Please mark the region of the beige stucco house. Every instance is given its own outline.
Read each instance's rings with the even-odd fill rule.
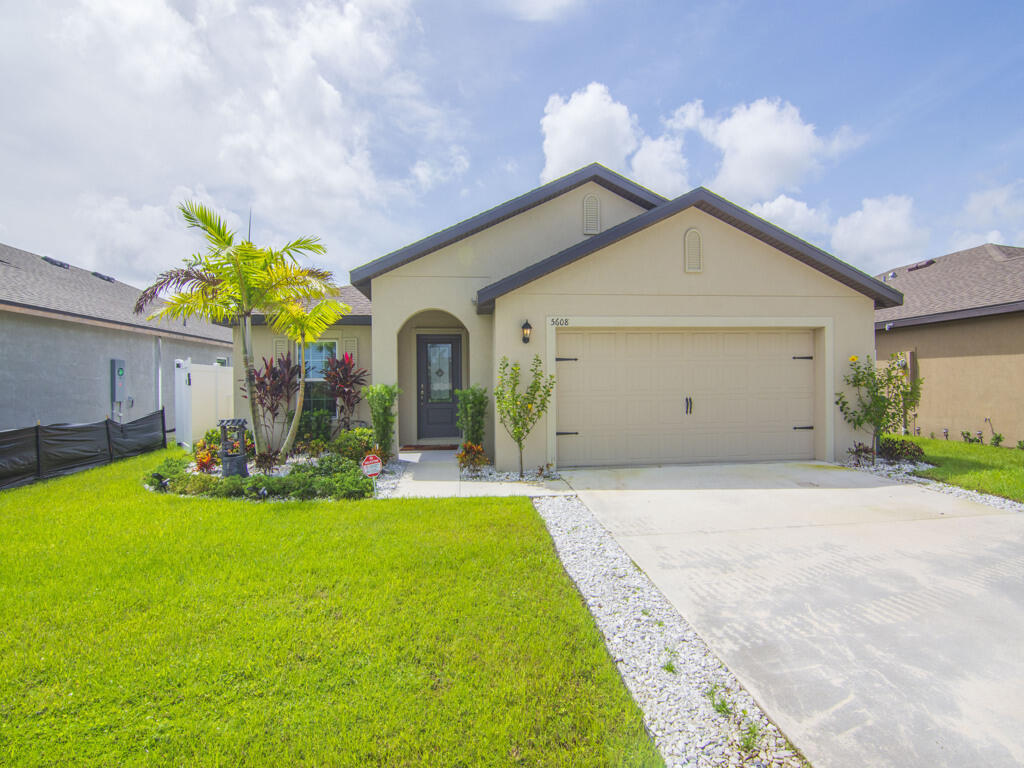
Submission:
[[[1021,384],[1024,379],[1024,248],[990,243],[890,270],[881,277],[906,295],[904,305],[876,311],[876,347],[880,361],[897,352],[907,360],[911,375],[925,379],[915,425],[922,435],[942,438],[946,429],[950,439],[959,440],[962,430],[975,434],[981,430],[986,443],[996,431],[1004,435],[1008,446],[1024,439],[1024,400],[1021,396]]]
[[[872,353],[874,309],[899,305],[899,292],[701,187],[670,201],[595,163],[351,271],[350,279],[368,316],[355,313],[328,338],[340,345],[352,344],[375,382],[399,383],[398,440],[401,445],[458,441],[451,390],[476,383],[492,391],[502,356],[527,366],[535,354],[558,379],[551,408],[527,440],[525,464],[567,466],[840,458],[855,437],[832,404],[851,356]],[[516,447],[496,422],[491,409],[485,446],[500,470],[517,467]],[[284,343],[267,337],[261,349]],[[533,330],[524,344],[524,325]]]

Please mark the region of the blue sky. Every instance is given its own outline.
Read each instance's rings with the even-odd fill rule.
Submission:
[[[848,3],[642,2],[532,0],[251,3],[240,0],[84,0],[33,4],[5,3],[0,31],[0,162],[6,182],[0,190],[0,241],[109,273],[140,286],[200,245],[181,225],[174,206],[185,197],[207,200],[240,226],[252,206],[256,241],[278,242],[299,234],[320,234],[329,250],[326,261],[345,280],[349,269],[596,159],[670,197],[703,184],[870,272],[992,240],[1024,246],[1024,5],[1019,3],[873,2]]]

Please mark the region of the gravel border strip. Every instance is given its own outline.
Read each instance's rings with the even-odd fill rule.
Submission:
[[[752,768],[804,768],[809,765],[770,721],[736,679],[659,590],[635,564],[577,496],[536,497],[533,502],[548,529],[564,567],[587,604],[626,685],[642,711],[645,724],[668,766],[686,768],[718,766],[748,766]],[[745,735],[753,750],[742,747]]]
[[[1006,511],[1024,513],[1024,504],[998,496],[967,489],[940,481],[917,476],[913,473],[934,467],[926,462],[891,462],[884,459],[877,459],[874,465],[848,462],[845,466],[858,471],[864,472],[905,484],[913,484]]]

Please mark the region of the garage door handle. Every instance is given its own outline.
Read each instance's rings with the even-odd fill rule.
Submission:
[[[796,430],[812,430],[815,428],[812,426],[794,426],[793,429]]]
[[[556,431],[556,436],[573,435],[577,435],[580,433],[577,431]]]

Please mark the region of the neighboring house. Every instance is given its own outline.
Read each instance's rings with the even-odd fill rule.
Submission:
[[[884,361],[894,352],[906,357],[912,375],[924,378],[922,398],[915,425],[922,435],[941,437],[946,429],[951,439],[959,440],[961,431],[982,432],[987,443],[994,432],[1002,433],[1010,446],[1024,438],[1024,398],[1021,394],[1024,377],[1024,248],[990,243],[891,270],[883,276],[888,285],[904,293],[904,306],[879,309],[875,317],[877,359]]]
[[[504,355],[528,368],[535,353],[558,379],[550,409],[528,438],[524,459],[528,467],[802,459],[840,458],[857,437],[841,419],[833,401],[851,357],[873,351],[873,310],[900,304],[900,292],[702,188],[668,200],[595,163],[351,271],[350,281],[373,308],[345,293],[360,312],[339,327],[328,337],[335,345],[357,344],[363,367],[371,368],[374,382],[399,384],[398,443],[456,443],[453,389],[479,383],[493,393],[499,361]],[[496,422],[491,404],[485,446],[500,470],[519,466],[515,446]],[[286,343],[267,334],[256,355]],[[533,330],[524,344],[526,324]]]
[[[230,331],[201,321],[151,321],[133,312],[140,290],[112,278],[0,243],[0,429],[18,428],[37,424],[94,422],[113,415],[116,420],[130,421],[165,406],[168,430],[173,427],[174,360],[189,358],[198,363],[231,363]],[[112,360],[124,360],[124,401],[118,406],[112,400]]]

